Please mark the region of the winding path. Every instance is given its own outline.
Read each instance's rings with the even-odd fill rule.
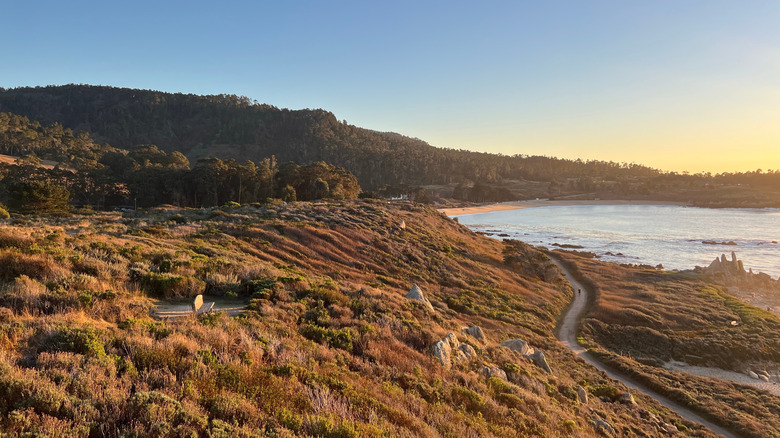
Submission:
[[[663,405],[687,420],[703,425],[718,434],[731,438],[738,438],[734,433],[705,419],[696,413],[676,402],[648,388],[642,384],[627,376],[609,369],[590,355],[577,341],[577,331],[582,315],[586,309],[588,298],[588,290],[574,278],[570,272],[557,260],[552,258],[553,262],[559,267],[575,291],[574,299],[569,309],[563,319],[558,330],[558,338],[565,346],[589,364],[604,372],[610,377],[633,389],[637,390],[653,398]],[[583,293],[577,293],[579,289]]]

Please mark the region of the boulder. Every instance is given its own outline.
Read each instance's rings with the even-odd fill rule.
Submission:
[[[454,333],[450,333],[442,339],[436,342],[433,346],[433,355],[438,358],[442,366],[446,369],[450,369],[454,360],[456,362],[462,357],[459,349],[460,344]]]
[[[759,376],[754,372],[752,370],[748,370],[747,373],[748,376],[754,379],[759,380]]]
[[[596,429],[602,433],[611,436],[616,433],[615,429],[607,422],[597,417],[596,416],[593,420],[595,424]]]
[[[618,401],[623,404],[631,405],[635,405],[636,403],[634,399],[632,394],[628,392],[623,392],[618,395],[617,400]]]
[[[664,423],[664,428],[666,432],[670,435],[677,435],[679,431],[677,427],[677,426],[674,425],[669,423]]]
[[[484,375],[487,378],[493,377],[497,377],[505,381],[507,380],[506,372],[494,365],[489,366],[485,366],[480,370],[480,374]]]
[[[585,388],[581,386],[577,386],[577,394],[579,402],[584,404],[588,404],[588,394]]]
[[[447,369],[451,368],[451,359],[452,351],[449,343],[444,340],[438,340],[433,346],[433,355],[439,359],[441,366]]]
[[[513,339],[502,342],[501,345],[508,348],[513,351],[515,351],[523,355],[533,354],[534,351],[526,341],[519,339]]]
[[[542,351],[538,350],[533,353],[533,354],[529,356],[537,366],[549,374],[552,374],[551,368],[550,368]]]
[[[399,223],[398,227],[400,230],[404,230],[406,229],[406,225],[404,220],[403,220]]]
[[[480,340],[484,340],[486,339],[483,331],[480,326],[471,326],[473,327],[465,328],[464,327],[463,332],[470,335],[476,339]]]
[[[407,293],[406,298],[420,303],[424,307],[430,311],[435,310],[429,300],[425,297],[421,289],[416,284],[412,286],[411,290]]]
[[[462,344],[458,347],[460,351],[466,360],[471,359],[476,357],[477,355],[476,351],[474,349],[471,345],[466,344]]]

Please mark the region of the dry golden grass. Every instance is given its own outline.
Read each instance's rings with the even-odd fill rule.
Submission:
[[[620,387],[572,356],[552,336],[556,319],[571,297],[571,290],[557,277],[544,280],[545,256],[521,244],[510,246],[479,236],[428,208],[406,203],[348,202],[289,205],[270,208],[243,207],[219,212],[195,210],[179,212],[190,222],[184,225],[169,221],[170,211],[49,219],[28,218],[28,223],[0,227],[0,256],[17,264],[5,271],[0,312],[0,430],[11,434],[46,433],[59,424],[77,436],[321,436],[325,437],[404,436],[497,436],[596,437],[593,415],[606,419],[625,436],[652,436],[658,431],[645,413],[652,411],[688,436],[712,436],[648,400],[634,409],[594,397],[589,407],[581,406],[571,394],[578,384],[591,388]],[[244,298],[248,312],[232,318],[220,313],[161,322],[150,317],[151,295],[185,295],[179,277],[210,292]],[[431,345],[451,331],[478,349],[478,357],[444,370],[431,355]],[[520,336],[544,351],[556,373],[549,376],[521,356],[497,345],[501,340]],[[403,298],[411,285],[418,283],[435,307],[432,313]],[[483,365],[495,365],[509,371],[509,382],[486,378],[479,373]],[[480,324],[490,339],[486,344],[471,340],[459,329]],[[66,301],[44,313],[41,303],[55,297]],[[406,231],[396,228],[403,219]]]
[[[726,293],[721,286],[706,283],[704,277],[688,272],[679,273],[660,271],[645,267],[624,267],[562,253],[597,294],[584,320],[581,335],[587,345],[599,353],[604,362],[633,376],[659,392],[684,404],[743,436],[755,437],[780,435],[780,398],[752,388],[665,370],[660,365],[672,359],[699,365],[743,371],[750,368],[758,369],[780,363],[780,351],[777,347],[780,336],[780,320],[774,315],[740,302]],[[738,326],[732,326],[730,321],[739,321]]]

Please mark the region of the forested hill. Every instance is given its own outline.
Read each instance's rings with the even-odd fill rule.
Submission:
[[[294,161],[302,164],[323,161],[344,167],[354,173],[363,187],[372,190],[387,185],[421,185],[478,182],[493,183],[508,179],[544,181],[568,177],[597,177],[611,179],[655,176],[659,171],[642,166],[596,161],[583,162],[545,157],[509,156],[433,147],[423,141],[394,133],[383,133],[357,127],[338,120],[332,113],[319,109],[290,110],[278,108],[234,95],[199,96],[195,95],[99,86],[66,85],[47,87],[0,89],[0,111],[18,114],[49,124],[56,122],[75,131],[88,131],[98,143],[107,142],[113,147],[126,148],[143,144],[155,144],[166,152],[181,151],[193,162],[202,157],[248,159],[257,162],[274,154],[279,162]]]

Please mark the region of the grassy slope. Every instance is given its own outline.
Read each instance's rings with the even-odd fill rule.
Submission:
[[[552,336],[555,321],[572,293],[559,276],[545,283],[546,257],[523,244],[512,248],[475,234],[430,209],[408,204],[355,203],[297,205],[286,207],[147,212],[136,217],[105,215],[53,219],[27,218],[0,227],[0,430],[11,434],[38,433],[49,436],[65,429],[79,436],[412,436],[599,436],[592,419],[599,416],[613,425],[620,436],[659,436],[659,424],[672,423],[689,436],[712,436],[640,395],[637,407],[611,401],[624,388],[588,367],[558,344]],[[201,291],[246,296],[250,310],[236,319],[219,314],[161,322],[148,317],[153,298],[185,297]],[[479,356],[445,371],[430,354],[432,344],[450,331],[475,347]],[[496,343],[517,336],[544,350],[555,374],[548,376],[530,362]],[[432,314],[403,297],[413,283],[420,285],[436,307]],[[509,372],[509,382],[479,376],[482,364],[496,364]],[[486,344],[459,333],[460,327],[479,324],[489,338]],[[576,402],[576,385],[586,386],[592,393],[588,406]],[[403,219],[407,230],[396,227]]]
[[[580,275],[588,281],[597,294],[591,309],[583,322],[582,336],[589,347],[599,352],[604,361],[635,376],[661,392],[705,414],[713,420],[746,436],[780,436],[780,398],[750,387],[668,371],[660,367],[664,362],[673,359],[704,366],[712,366],[739,371],[764,368],[780,362],[780,321],[772,314],[741,302],[727,294],[722,287],[704,282],[700,276],[689,273],[676,273],[644,268],[629,268],[585,258],[568,255],[568,259],[575,263]],[[731,326],[731,321],[739,321],[738,327]]]

